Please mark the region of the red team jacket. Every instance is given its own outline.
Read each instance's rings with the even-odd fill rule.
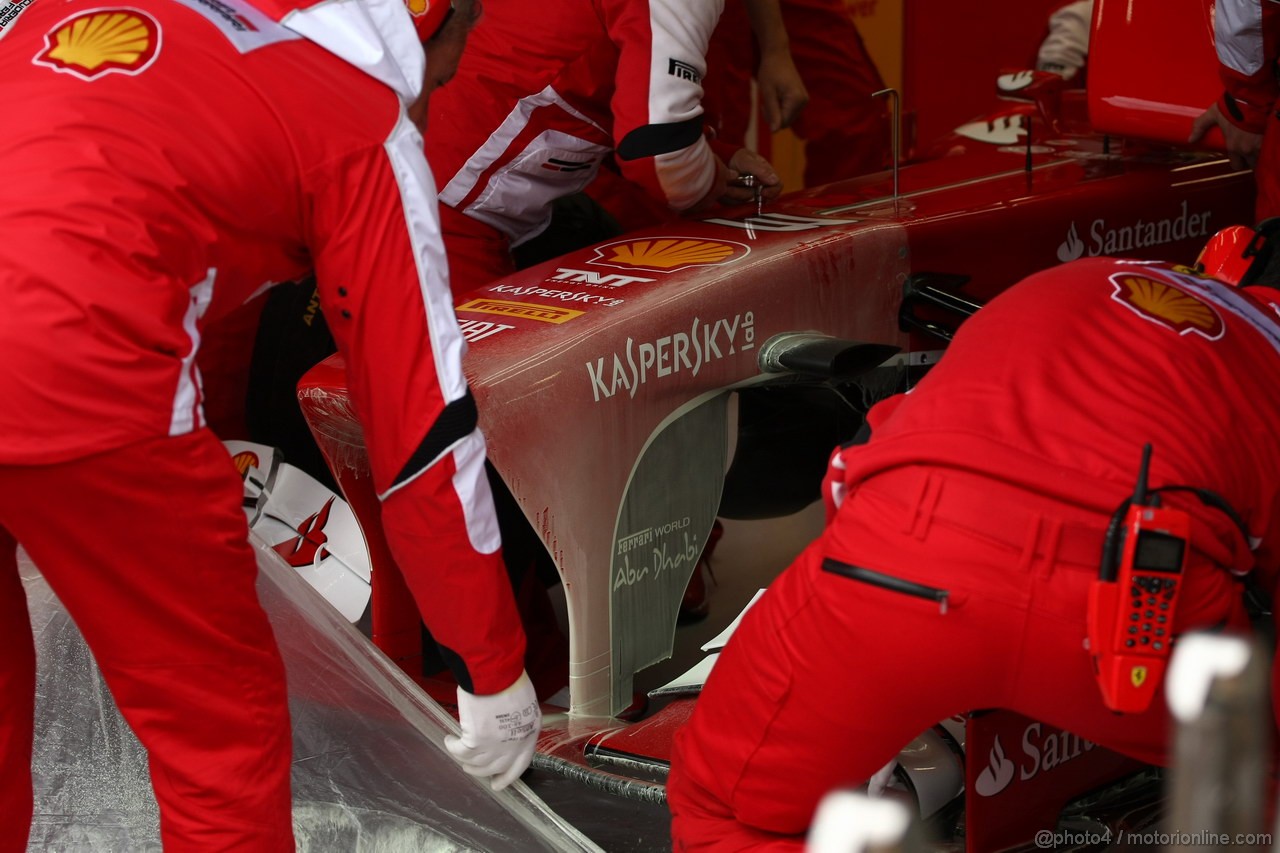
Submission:
[[[898,746],[941,718],[974,708],[1003,707],[1061,727],[1103,746],[1155,762],[1167,755],[1167,714],[1161,699],[1145,714],[1114,714],[1104,708],[1084,646],[1088,588],[1098,569],[1108,518],[1134,487],[1144,442],[1153,444],[1150,484],[1210,488],[1244,518],[1247,538],[1223,512],[1175,492],[1161,497],[1192,514],[1191,547],[1175,629],[1180,631],[1242,621],[1241,589],[1231,573],[1252,570],[1267,590],[1275,587],[1280,521],[1280,447],[1274,432],[1280,413],[1280,322],[1268,291],[1266,301],[1163,263],[1095,258],[1055,267],[1012,287],[964,323],[944,357],[913,390],[872,407],[870,440],[843,450],[845,499],[832,521],[749,610],[719,658],[689,721],[676,736],[667,791],[676,850],[798,850],[821,796],[836,787],[858,784],[884,765]],[[951,607],[844,576],[827,564],[876,572],[950,594]]]
[[[1001,295],[964,323],[964,346],[954,346],[918,387],[935,386],[934,393],[910,393],[891,398],[870,411],[873,442],[844,453],[849,485],[901,465],[921,465],[963,469],[1107,517],[1134,489],[1143,441],[1153,445],[1150,485],[1185,485],[1214,491],[1242,515],[1259,550],[1255,555],[1226,515],[1186,495],[1166,495],[1166,502],[1187,509],[1193,517],[1193,547],[1216,564],[1244,572],[1257,560],[1269,576],[1274,573],[1280,540],[1280,445],[1273,438],[1280,408],[1274,389],[1280,380],[1280,321],[1273,306],[1263,305],[1232,288],[1164,263],[1099,258],[1045,271]]]
[[[427,136],[428,158],[441,186],[440,201],[506,236],[513,247],[537,235],[550,223],[551,201],[585,188],[612,152],[623,175],[678,211],[692,206],[710,190],[716,173],[715,157],[703,136],[702,91],[707,44],[721,12],[723,0],[548,0],[544,2],[503,1],[490,4],[471,36],[455,80],[432,95]]]
[[[423,55],[401,0],[293,8],[297,4],[264,2],[270,16],[239,0],[39,0],[0,7],[0,64],[7,78],[1,90],[0,277],[0,464],[55,463],[203,427],[200,379],[193,363],[205,326],[271,285],[315,271],[326,316],[347,360],[352,395],[366,432],[375,485],[405,542],[424,540],[450,516],[459,531],[441,553],[403,546],[399,558],[408,575],[429,575],[444,588],[461,587],[497,605],[481,614],[442,602],[428,618],[438,638],[468,661],[476,693],[501,691],[522,671],[522,636],[498,558],[499,538],[481,462],[485,453],[460,360],[464,345],[451,307],[432,178],[422,156],[422,138],[403,110],[422,88]]]

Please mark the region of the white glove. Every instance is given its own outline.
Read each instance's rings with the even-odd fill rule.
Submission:
[[[446,735],[445,747],[469,775],[480,777],[491,777],[490,786],[495,791],[501,790],[517,779],[531,762],[541,727],[541,715],[533,684],[524,671],[511,686],[496,694],[474,695],[459,687],[457,691],[461,736]]]
[[[894,771],[898,763],[896,756],[872,776],[868,782],[867,795],[873,798],[882,796],[885,790],[894,777]]]

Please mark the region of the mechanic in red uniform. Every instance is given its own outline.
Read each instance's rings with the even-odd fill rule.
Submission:
[[[1280,83],[1277,79],[1277,58],[1280,53],[1280,7],[1266,0],[1217,0],[1214,17],[1215,45],[1219,62],[1219,72],[1224,88],[1222,96],[1194,121],[1189,141],[1196,142],[1216,125],[1223,133],[1232,165],[1237,168],[1254,168],[1257,184],[1256,215],[1259,220],[1280,214],[1280,116]]]
[[[707,43],[719,17],[723,0],[550,0],[546,2],[492,2],[473,33],[454,80],[430,101],[426,153],[440,184],[441,216],[455,294],[461,295],[515,270],[510,250],[539,235],[550,224],[553,201],[583,189],[610,158],[624,177],[672,209],[682,211],[719,199],[736,204],[752,200],[753,190],[728,185],[739,172],[771,176],[765,187],[766,198],[776,197],[781,185],[765,159],[744,149],[723,149],[718,156],[705,137],[701,101]]]
[[[952,714],[988,707],[1008,708],[1148,762],[1164,763],[1170,727],[1162,698],[1142,714],[1118,715],[1105,706],[1084,645],[1087,591],[1098,574],[1105,530],[1118,505],[1133,493],[1144,442],[1153,444],[1150,486],[1183,485],[1214,491],[1262,543],[1256,553],[1229,514],[1180,493],[1166,493],[1164,503],[1191,513],[1191,546],[1173,627],[1247,626],[1238,574],[1254,569],[1266,587],[1274,586],[1280,530],[1280,451],[1271,437],[1280,414],[1280,322],[1273,304],[1280,291],[1255,286],[1241,290],[1163,263],[1097,257],[1053,268],[1012,287],[964,323],[942,361],[908,394],[892,397],[870,410],[870,441],[837,452],[824,492],[832,496],[827,527],[747,613],[711,673],[689,723],[678,732],[667,791],[676,850],[800,849],[815,807],[827,790],[866,781],[918,733]]]
[[[791,114],[773,107],[768,94],[773,73],[770,57],[778,51],[757,21],[761,14],[745,2],[729,2],[708,61],[718,74],[711,82],[715,96],[709,99],[721,136],[728,142],[742,142],[747,132],[751,104],[750,79],[754,70],[764,95],[764,117],[773,132],[789,125],[805,145],[805,186],[814,186],[890,167],[890,124],[885,100],[872,95],[886,87],[862,40],[852,10],[844,0],[781,0],[780,5],[791,57],[807,91],[808,106]],[[753,33],[756,37],[755,53],[751,52]],[[752,27],[746,26],[750,14]]]
[[[1094,0],[1067,0],[1057,5],[1049,14],[1046,33],[1037,50],[1034,67],[1038,70],[1056,73],[1076,86],[1083,86],[1090,39]]]
[[[713,35],[708,52],[708,66],[715,70],[706,86],[706,103],[717,134],[731,141],[745,142],[752,107],[751,80],[757,81],[761,121],[772,133],[791,126],[803,111],[810,97],[796,66],[780,0],[729,0]]]
[[[427,61],[401,0],[356,0],[307,8],[286,0],[128,0],[36,0],[0,18],[1,133],[0,235],[0,647],[0,852],[25,850],[32,813],[33,641],[14,550],[24,545],[87,639],[120,710],[148,750],[166,850],[292,851],[289,726],[283,665],[254,586],[257,568],[241,506],[242,486],[225,449],[203,424],[200,377],[193,365],[205,324],[272,284],[315,271],[332,332],[347,355],[352,395],[363,423],[389,538],[432,631],[457,657],[463,737],[448,743],[467,771],[506,785],[528,764],[540,722],[522,660],[524,643],[503,569],[473,401],[460,368],[463,344],[450,304],[433,184],[411,112],[450,72],[474,13],[462,0]]]

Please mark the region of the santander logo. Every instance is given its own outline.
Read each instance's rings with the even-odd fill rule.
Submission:
[[[1014,776],[1016,768],[1014,762],[1006,757],[998,734],[989,755],[988,765],[979,775],[975,784],[975,789],[980,796],[989,797],[1000,793],[1010,784]]]
[[[1057,250],[1057,257],[1060,262],[1066,263],[1078,259],[1084,254],[1085,246],[1077,232],[1074,221],[1070,226],[1067,236],[1064,242],[1060,244]]]
[[[1066,239],[1058,248],[1057,258],[1064,263],[1085,256],[1123,256],[1134,251],[1175,242],[1208,237],[1211,233],[1209,223],[1212,210],[1192,211],[1187,200],[1183,200],[1177,212],[1170,212],[1166,218],[1150,220],[1139,219],[1119,224],[1102,218],[1094,219],[1089,225],[1083,238],[1072,221]]]
[[[1027,782],[1070,761],[1094,749],[1096,744],[1067,731],[1033,722],[1024,729],[1021,740],[1022,754],[1016,762],[1007,756],[997,734],[989,754],[988,764],[977,777],[974,787],[979,796],[991,797],[1000,793],[1013,782],[1015,774],[1020,782]]]

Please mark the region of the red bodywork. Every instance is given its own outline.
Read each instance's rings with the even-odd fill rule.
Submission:
[[[1093,34],[1089,53],[1089,110],[1094,126],[1102,131],[1178,143],[1188,139],[1192,121],[1219,98],[1223,89],[1217,73],[1214,47],[1213,0],[1172,0],[1158,4],[1096,0]],[[1216,129],[1204,144],[1221,148],[1222,136]]]

